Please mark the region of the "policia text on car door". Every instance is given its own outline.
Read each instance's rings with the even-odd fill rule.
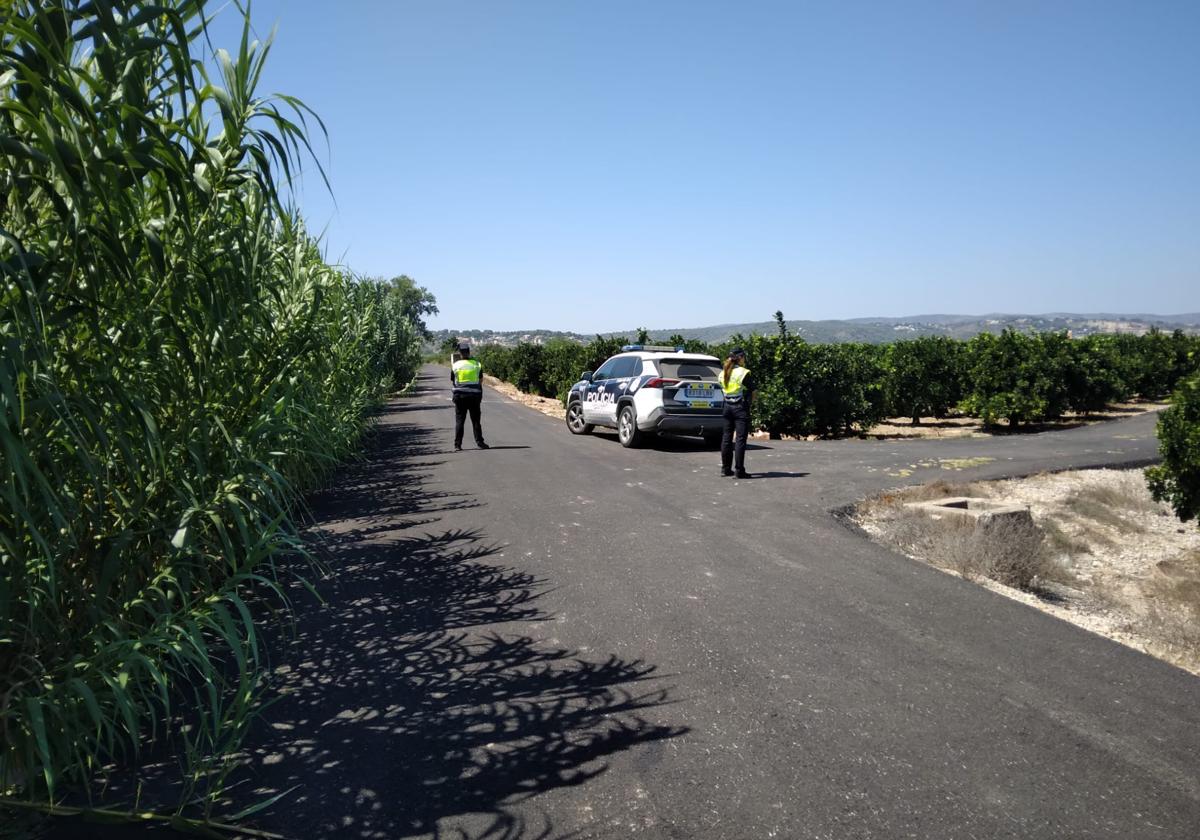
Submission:
[[[622,355],[611,358],[594,374],[586,392],[584,406],[584,415],[588,422],[606,425],[615,425],[618,400],[627,392],[633,378],[640,375],[642,364],[640,359],[634,356]]]

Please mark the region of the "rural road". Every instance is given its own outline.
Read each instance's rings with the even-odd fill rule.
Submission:
[[[313,501],[335,578],[322,585],[326,606],[302,605],[297,637],[272,655],[284,692],[252,739],[253,771],[243,790],[263,793],[301,786],[250,823],[291,837],[600,838],[1196,838],[1200,824],[1200,680],[1161,662],[873,545],[838,521],[830,511],[888,486],[933,480],[986,478],[1073,467],[1146,463],[1156,452],[1153,416],[1040,435],[936,441],[759,442],[748,454],[750,482],[719,478],[718,455],[684,439],[627,451],[609,434],[572,438],[562,423],[488,391],[482,412],[489,451],[451,452],[452,411],[445,368],[426,367],[415,396],[389,405],[369,455]]]

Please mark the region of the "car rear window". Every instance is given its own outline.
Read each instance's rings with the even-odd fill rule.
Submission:
[[[674,359],[666,358],[658,361],[659,375],[665,378],[679,379],[684,380],[718,379],[721,372],[721,365],[716,361],[709,361],[690,359]]]

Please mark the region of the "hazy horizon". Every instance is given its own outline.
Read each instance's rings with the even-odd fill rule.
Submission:
[[[1151,321],[1200,327],[1200,312],[1190,313],[1157,314],[1153,313],[1065,312],[1032,313],[1018,312],[988,312],[979,314],[961,313],[927,313],[903,316],[863,316],[841,319],[808,319],[784,317],[787,322],[847,323],[878,321],[888,323],[933,323],[923,319],[961,319],[964,323],[989,318],[1052,318],[1061,317],[1081,319]],[[620,327],[612,329],[570,330],[543,325],[512,328],[497,328],[485,325],[479,326],[442,324],[429,326],[433,332],[451,330],[490,331],[496,333],[519,333],[560,332],[584,335],[633,334],[639,327]],[[699,324],[683,327],[678,326],[644,327],[653,335],[743,326],[749,324],[771,324],[772,317],[752,320]]]

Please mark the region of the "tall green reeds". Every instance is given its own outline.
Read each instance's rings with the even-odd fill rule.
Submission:
[[[251,41],[248,20],[238,50],[203,61],[205,0],[12,0],[0,12],[0,791],[50,799],[63,784],[84,782],[103,761],[133,753],[185,704],[193,721],[185,740],[198,754],[226,752],[252,706],[260,647],[248,598],[272,592],[282,598],[273,562],[286,552],[304,552],[292,520],[300,494],[355,444],[366,411],[397,378],[410,378],[416,362],[415,328],[383,286],[359,283],[327,264],[285,197],[308,146],[305,105],[289,96],[260,97],[256,89],[270,45]]]

